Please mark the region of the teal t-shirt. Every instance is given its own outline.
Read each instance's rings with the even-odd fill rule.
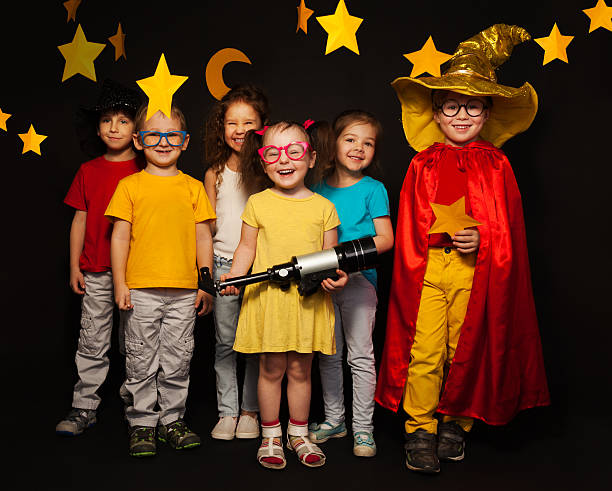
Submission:
[[[373,219],[390,215],[389,201],[386,189],[382,183],[366,175],[359,181],[351,186],[339,188],[330,186],[324,181],[317,183],[312,190],[330,200],[335,206],[341,223],[338,229],[338,243],[366,237],[372,237],[376,235]],[[365,277],[376,287],[377,283],[376,269],[361,271]]]

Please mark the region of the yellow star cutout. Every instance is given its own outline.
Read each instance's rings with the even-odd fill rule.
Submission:
[[[122,56],[126,59],[124,40],[125,40],[125,34],[123,33],[121,23],[119,23],[118,28],[116,34],[108,38],[108,39],[115,48],[115,62]]]
[[[440,65],[449,60],[452,56],[437,50],[431,36],[428,39],[421,49],[421,50],[402,55],[406,58],[413,64],[413,68],[410,77],[415,77],[426,72],[436,77],[441,77]]]
[[[330,53],[343,46],[359,55],[359,51],[356,36],[356,32],[363,20],[364,19],[349,15],[344,0],[340,0],[333,15],[322,16],[316,17],[317,20],[328,34],[325,56]]]
[[[545,51],[543,62],[544,65],[557,58],[567,63],[568,61],[566,49],[572,40],[574,36],[562,36],[555,22],[549,36],[535,39],[535,40]]]
[[[296,34],[301,28],[306,35],[307,33],[307,22],[310,17],[314,12],[314,11],[306,7],[304,0],[301,0],[301,4],[297,7],[298,15],[298,22],[296,30]]]
[[[583,11],[590,19],[590,24],[589,33],[601,27],[602,27],[612,32],[612,7],[608,7],[604,0],[598,0],[596,6],[592,8],[583,10]]]
[[[170,74],[164,55],[162,53],[155,72],[153,76],[143,79],[137,81],[137,83],[146,94],[149,99],[146,118],[146,121],[159,110],[171,119],[171,108],[173,95],[178,89],[188,78],[187,76],[179,76]]]
[[[11,114],[3,113],[1,109],[0,110],[0,129],[2,129],[6,131],[7,129],[6,123],[7,119],[11,117]]]
[[[32,151],[41,156],[40,145],[47,137],[47,136],[36,133],[32,124],[31,124],[29,129],[27,133],[22,134],[18,134],[24,143],[22,154],[26,153],[28,151]]]
[[[71,43],[65,44],[57,47],[66,61],[63,74],[62,82],[76,74],[79,73],[95,82],[96,80],[94,61],[104,48],[106,44],[88,42],[80,25],[78,25],[75,35]]]
[[[465,214],[465,197],[462,197],[451,205],[442,205],[434,203],[430,203],[436,219],[435,223],[433,224],[428,233],[447,233],[452,237],[459,231],[471,226],[476,226],[481,224],[469,216]]]
[[[67,12],[67,21],[68,23],[71,19],[72,20],[76,21],[76,11],[81,3],[82,0],[69,0],[65,2],[63,2],[63,6],[66,8]]]

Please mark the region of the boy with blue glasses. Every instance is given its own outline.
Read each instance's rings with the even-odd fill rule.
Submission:
[[[188,428],[183,420],[189,382],[189,368],[194,346],[193,332],[197,309],[200,316],[209,313],[212,307],[212,296],[198,289],[198,266],[212,268],[212,239],[208,221],[216,218],[202,183],[178,170],[176,162],[189,143],[184,116],[178,108],[173,106],[170,119],[159,111],[145,121],[146,107],[140,109],[135,119],[134,146],[145,153],[146,165],[144,170],[120,181],[105,214],[114,222],[111,244],[111,256],[116,302],[120,310],[125,311],[126,376],[125,387],[134,400],[125,410],[130,429],[130,455],[136,457],[156,455],[155,436],[177,450],[200,446],[200,437]]]

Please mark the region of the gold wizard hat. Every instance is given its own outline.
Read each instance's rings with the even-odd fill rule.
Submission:
[[[436,89],[447,90],[469,95],[489,96],[494,100],[489,117],[482,130],[481,137],[500,148],[512,136],[526,130],[531,124],[536,115],[538,102],[535,90],[528,82],[519,88],[508,87],[497,83],[495,69],[507,60],[515,46],[532,38],[522,27],[497,24],[459,44],[441,77],[425,77],[419,78],[401,77],[394,80],[391,84],[396,91],[402,107],[402,121],[405,134],[410,145],[417,151],[423,150],[435,142],[444,142],[444,136],[433,117],[431,90]]]

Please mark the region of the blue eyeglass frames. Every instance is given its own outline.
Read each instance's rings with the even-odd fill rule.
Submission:
[[[187,133],[186,131],[159,132],[155,131],[139,131],[138,133],[141,143],[145,147],[153,147],[159,145],[163,137],[169,145],[173,147],[178,147],[183,145],[185,141]]]

